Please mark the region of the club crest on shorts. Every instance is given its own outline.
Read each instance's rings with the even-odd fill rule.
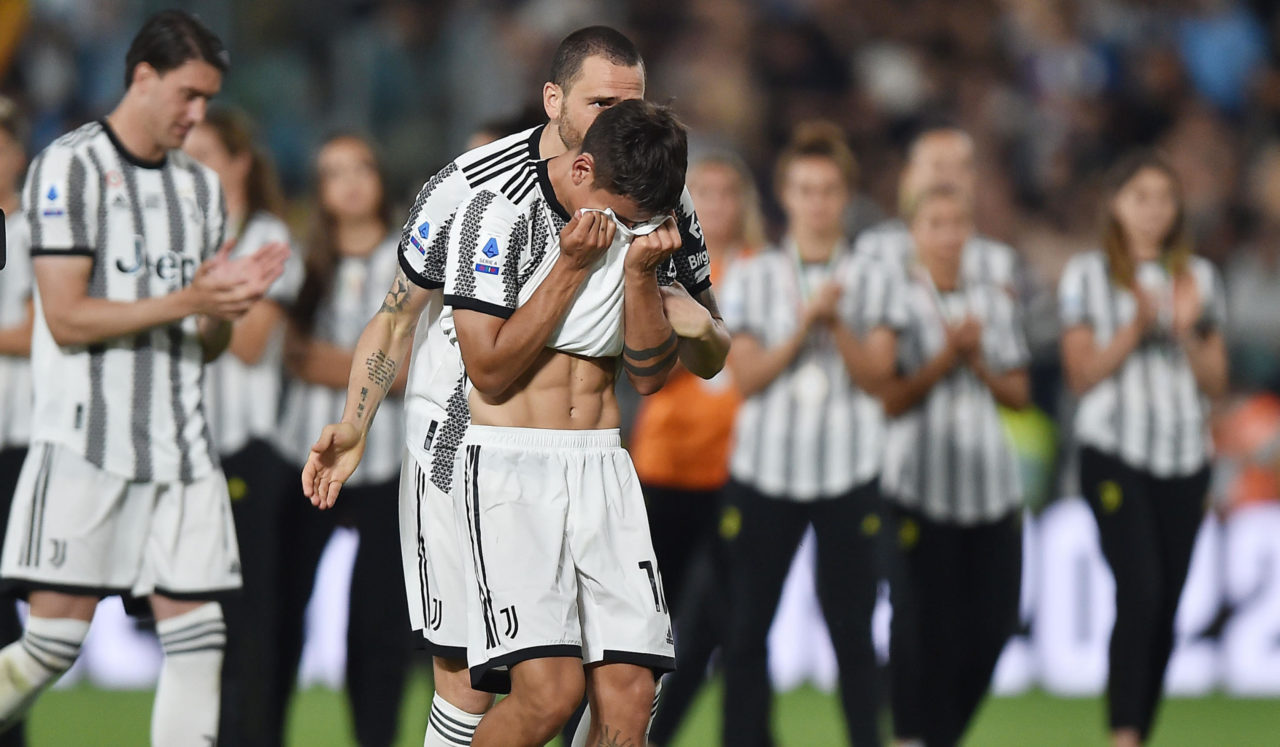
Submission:
[[[500,609],[506,625],[505,632],[506,637],[513,639],[517,636],[519,629],[519,622],[516,607],[514,605]]]

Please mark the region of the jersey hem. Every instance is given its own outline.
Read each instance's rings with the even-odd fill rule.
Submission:
[[[443,299],[445,305],[451,306],[455,309],[470,310],[505,319],[509,319],[514,314],[514,309],[465,296],[445,294]]]

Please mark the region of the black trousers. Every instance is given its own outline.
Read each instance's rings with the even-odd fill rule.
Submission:
[[[920,513],[895,505],[892,510],[895,545],[890,581],[893,612],[890,650],[891,694],[896,738],[921,740],[930,747],[958,744],[988,689],[994,668],[1007,641],[1018,626],[1022,552],[1021,515],[1015,511],[996,522],[969,527],[934,521]]]
[[[1082,490],[1098,523],[1102,548],[1115,579],[1116,616],[1110,644],[1109,675],[1107,694],[1111,729],[1133,728],[1146,740],[1151,730],[1162,692],[1165,670],[1174,645],[1174,619],[1181,592],[1187,575],[1195,540],[1203,518],[1210,473],[1208,467],[1184,478],[1162,479],[1131,467],[1116,458],[1088,447],[1081,451],[1080,478]]]
[[[874,483],[861,486],[841,497],[804,502],[767,497],[747,485],[731,482],[726,492],[731,514],[728,523],[739,522],[739,529],[728,541],[730,606],[731,612],[725,651],[725,675],[723,745],[741,747],[773,744],[769,726],[771,693],[767,667],[767,637],[790,564],[805,530],[812,524],[817,536],[817,591],[838,661],[841,702],[850,739],[854,745],[880,745],[878,722],[879,696],[877,665],[871,634],[871,618],[875,603],[878,574],[875,545],[880,522],[877,492]]]
[[[654,550],[672,617],[678,620],[685,597],[684,592],[693,557],[714,537],[721,508],[720,491],[694,491],[643,485],[643,489]]]
[[[0,523],[0,527],[6,528],[19,473],[27,454],[27,448],[8,448],[0,451]],[[17,612],[15,600],[10,597],[0,597],[0,649],[17,640],[22,636],[23,630]],[[25,720],[4,733],[0,735],[0,747],[21,747],[26,744],[25,735]]]
[[[713,655],[721,646],[726,636],[730,614],[727,586],[728,566],[725,543],[721,539],[718,518],[722,510],[721,499],[716,497],[717,520],[703,540],[685,569],[681,583],[682,589],[673,610],[680,609],[679,615],[674,619],[676,643],[676,669],[665,677],[657,711],[650,728],[649,739],[650,745],[664,745],[672,740],[707,677],[708,668]]]
[[[314,508],[301,492],[300,469],[286,463],[268,447],[254,449],[246,468],[258,469],[264,483],[276,486],[275,495],[266,495],[255,505],[249,497],[233,502],[241,548],[245,592],[228,615],[228,675],[243,692],[224,691],[224,699],[233,711],[224,723],[225,745],[282,745],[288,703],[293,692],[304,641],[305,610],[311,596],[321,554],[334,530],[341,524],[355,526],[360,538],[351,581],[346,665],[347,693],[353,716],[357,742],[364,747],[388,746],[394,742],[407,671],[413,649],[400,563],[396,480],[371,486],[343,488],[335,510],[321,512]],[[242,463],[236,458],[223,461],[233,491]]]

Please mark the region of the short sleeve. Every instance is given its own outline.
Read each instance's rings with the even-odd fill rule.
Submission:
[[[1224,329],[1227,322],[1227,307],[1225,287],[1222,277],[1217,268],[1207,261],[1203,261],[1199,266],[1199,276],[1198,281],[1204,298],[1201,318],[1198,325],[1201,329],[1207,331]]]
[[[98,204],[101,199],[99,177],[89,160],[69,147],[55,143],[39,155],[30,167],[23,191],[24,210],[31,236],[30,254],[34,257],[47,255],[92,256],[96,245]]]
[[[690,194],[686,186],[683,192],[676,213],[677,226],[682,242],[681,248],[672,256],[671,267],[663,284],[670,284],[671,279],[678,280],[691,295],[696,296],[711,287],[711,270],[709,254]]]
[[[509,319],[518,304],[520,259],[527,241],[527,233],[519,228],[522,221],[514,205],[498,193],[482,190],[467,200],[459,208],[448,233],[444,289],[444,303],[456,309],[467,309]]]
[[[452,221],[459,207],[472,193],[465,177],[455,163],[450,163],[425,183],[419,191],[403,228],[399,248],[399,262],[406,276],[414,283],[427,290],[439,289],[445,285],[446,250]]]
[[[984,326],[983,335],[984,352],[989,366],[998,371],[1003,372],[1026,367],[1030,360],[1030,352],[1026,340],[1020,311],[1017,304],[1002,287],[994,286],[987,292],[992,293],[992,315]]]
[[[268,213],[258,213],[245,227],[233,252],[234,257],[249,256],[268,244],[278,242],[288,245],[291,251],[281,275],[268,290],[266,297],[283,306],[291,306],[296,300],[305,275],[305,268],[298,248],[294,243],[287,227],[281,220]]]
[[[845,324],[860,334],[865,334],[874,328],[883,326],[897,331],[906,326],[905,308],[901,306],[900,299],[895,297],[890,275],[877,262],[855,256],[842,274],[843,293],[840,304],[841,317]]]
[[[215,172],[210,169],[202,169],[204,176],[208,181],[208,187],[211,198],[208,202],[206,218],[206,241],[203,259],[209,259],[217,252],[227,237],[226,217],[227,211],[225,195],[222,189],[220,180]]]
[[[1086,262],[1088,256],[1081,256],[1073,259],[1068,263],[1059,282],[1058,303],[1060,323],[1063,329],[1092,322],[1088,313],[1087,285],[1086,280],[1088,269]]]

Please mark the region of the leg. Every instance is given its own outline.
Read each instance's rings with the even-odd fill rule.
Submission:
[[[677,620],[682,610],[681,605],[685,598],[683,593],[692,558],[708,533],[714,530],[718,512],[717,494],[713,492],[685,490],[645,486],[644,491],[647,512],[653,538],[654,551],[668,598],[671,602],[671,616]]]
[[[890,695],[894,737],[900,743],[909,743],[922,737],[924,716],[920,695],[922,680],[920,617],[919,602],[909,560],[916,551],[920,536],[920,520],[914,512],[890,504],[887,510],[893,517],[883,542],[887,547],[892,609],[890,647]]]
[[[96,597],[76,596],[50,591],[32,591],[29,597],[30,615],[22,638],[0,650],[0,731],[5,731],[22,719],[26,711],[41,693],[72,666],[78,657],[98,602]]]
[[[433,657],[433,667],[435,690],[431,707],[424,747],[454,747],[471,744],[476,729],[485,713],[492,707],[494,698],[493,694],[477,691],[471,687],[470,676],[465,659],[437,657]]]
[[[802,506],[786,500],[769,498],[744,485],[732,482],[729,488],[730,512],[736,515],[740,528],[729,540],[729,566],[730,622],[726,640],[723,745],[737,747],[769,744],[771,691],[767,666],[767,636],[788,570],[807,522]]]
[[[484,717],[475,732],[472,744],[476,747],[534,747],[546,744],[553,738],[578,705],[586,688],[581,659],[572,657],[553,657],[527,660],[511,667],[512,693],[496,704]]]
[[[649,742],[654,745],[664,745],[671,741],[706,677],[709,662],[713,653],[723,640],[728,604],[724,586],[726,576],[723,550],[717,537],[713,547],[705,547],[692,563],[684,596],[683,613],[676,621],[676,670],[664,678],[661,698],[649,733]]]
[[[964,530],[961,562],[966,570],[957,621],[962,632],[961,639],[968,642],[958,670],[953,697],[953,723],[948,734],[948,743],[958,743],[989,688],[993,672],[1006,643],[1018,626],[1021,576],[1021,523],[1019,514],[1015,513],[998,522]]]
[[[347,499],[354,508],[360,538],[351,581],[348,630],[347,683],[358,742],[364,747],[381,747],[394,741],[412,646],[403,586],[400,574],[399,538],[396,512],[397,484],[392,482],[353,490]]]
[[[1081,451],[1081,487],[1098,523],[1102,549],[1115,578],[1116,616],[1109,649],[1108,701],[1113,739],[1120,743],[1140,735],[1149,694],[1155,631],[1163,601],[1163,586],[1151,500],[1143,477],[1113,458],[1090,449]]]
[[[918,654],[916,682],[920,721],[920,736],[929,747],[949,746],[948,733],[955,720],[953,702],[962,650],[969,644],[956,629],[953,621],[961,604],[960,571],[957,567],[960,529],[916,515],[915,520],[919,528],[916,542],[905,555],[906,573],[918,614],[916,624],[917,638],[915,644]]]
[[[272,735],[279,736],[278,728],[273,728],[270,704],[282,674],[274,668],[279,643],[276,639],[279,561],[284,551],[279,505],[281,475],[262,442],[254,441],[238,453],[223,460],[240,549],[241,569],[244,584],[240,594],[229,597],[222,603],[228,634],[222,678],[221,738],[224,743],[250,747],[270,745]]]
[[[1156,482],[1152,492],[1159,504],[1153,512],[1157,536],[1159,560],[1163,585],[1162,603],[1153,635],[1154,640],[1142,720],[1139,724],[1139,733],[1143,741],[1149,737],[1163,689],[1164,675],[1175,644],[1175,617],[1183,586],[1187,576],[1196,538],[1205,513],[1205,498],[1208,490],[1209,472],[1207,468],[1190,477]]]
[[[587,696],[591,712],[591,722],[586,741],[587,745],[642,745],[646,743],[646,737],[656,690],[656,683],[652,670],[638,665],[617,663],[594,664],[587,668],[586,677]]]
[[[184,745],[217,744],[218,733],[221,670],[227,633],[220,606],[217,602],[180,600],[154,593],[149,599],[156,618],[156,628],[165,656],[157,686],[152,716],[151,739],[153,745]]]
[[[8,448],[0,451],[0,527],[7,526],[13,496],[19,474],[27,453],[27,448]],[[17,613],[16,605],[12,599],[0,596],[0,646],[6,646],[19,640],[24,632]],[[0,747],[23,747],[26,743],[23,725],[18,725],[0,736]]]
[[[878,524],[879,503],[875,486],[869,484],[839,498],[825,500],[812,505],[813,525],[817,535],[817,591],[838,661],[842,706],[851,743],[855,745],[879,745],[879,673],[872,638],[871,620],[876,601],[879,576],[876,558],[877,534],[867,529]]]

